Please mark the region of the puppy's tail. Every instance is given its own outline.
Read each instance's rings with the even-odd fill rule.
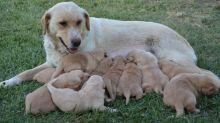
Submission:
[[[130,91],[128,90],[126,90],[124,94],[124,95],[126,99],[126,106],[129,102],[130,98]]]
[[[55,90],[56,92],[56,88],[52,85],[56,80],[57,79],[52,79],[54,80],[49,81],[47,85],[47,87],[50,93],[54,93]]]

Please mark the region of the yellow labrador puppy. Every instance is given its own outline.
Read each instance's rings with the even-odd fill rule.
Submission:
[[[69,53],[73,53],[79,50],[84,52],[93,50],[98,48],[102,48],[109,52],[112,57],[119,55],[126,56],[128,52],[134,49],[141,49],[147,51],[152,50],[158,58],[165,58],[173,60],[177,62],[184,60],[194,63],[198,60],[193,49],[187,41],[186,39],[170,28],[162,24],[152,22],[134,21],[123,21],[100,18],[90,17],[87,11],[79,6],[73,2],[61,2],[48,9],[42,17],[42,21],[44,36],[44,48],[46,52],[46,62],[32,69],[23,72],[10,79],[4,81],[0,83],[1,86],[11,86],[17,84],[19,84],[23,81],[30,80],[40,71],[47,68],[57,66],[59,62],[63,57]]]
[[[171,79],[169,83],[166,85],[163,94],[163,101],[166,105],[174,107],[176,110],[176,116],[180,116],[184,114],[184,109],[185,107],[188,112],[199,112],[199,109],[196,108],[196,102],[197,104],[196,97],[200,96],[198,95],[200,94],[204,94],[209,95],[214,93],[218,91],[218,86],[220,82],[220,80],[212,76],[213,75],[194,73],[181,73]],[[218,85],[216,84],[217,82],[218,84]]]
[[[50,94],[46,86],[46,85],[43,86],[30,93],[26,96],[25,103],[25,107],[26,113],[30,113],[34,114],[41,113],[46,113],[52,111],[53,111],[57,108],[56,107],[53,102]],[[87,80],[89,76],[88,74],[83,72],[80,70],[76,70],[68,73],[65,73],[61,75],[57,78],[51,81],[55,82],[52,85],[58,88],[66,88],[79,89],[80,86],[81,88],[82,83],[86,81]]]
[[[116,111],[113,109],[111,109],[105,106],[104,105],[104,98],[105,98],[104,94],[105,92],[104,88],[105,86],[102,77],[97,75],[92,75],[79,91],[75,91],[75,90],[69,88],[59,89],[53,86],[51,82],[47,85],[49,91],[50,91],[52,98],[53,101],[59,109],[65,112],[71,112],[69,111],[79,112],[83,112],[92,109],[96,109],[102,111],[109,109],[111,111]]]
[[[191,63],[186,61],[181,61],[183,62],[178,63],[172,60],[166,59],[163,59],[159,60],[159,65],[161,69],[169,78],[170,79],[177,75],[181,73],[202,73],[201,69],[194,64]]]
[[[119,56],[117,56],[113,58],[113,64],[110,69],[106,72],[107,73],[103,75],[103,79],[105,83],[106,87],[107,90],[109,95],[110,95],[110,98],[107,98],[106,101],[111,102],[109,101],[114,101],[116,97],[116,95],[118,83],[120,79],[120,78],[125,66],[125,62],[126,62],[124,58],[125,57]]]
[[[146,52],[142,50],[134,50],[130,52],[127,57],[128,59],[129,60],[137,63],[137,64],[142,71],[143,76],[142,83],[142,87],[145,93],[145,94],[149,92],[154,91],[157,93],[159,92],[162,93],[162,91],[166,83],[170,82],[169,81],[168,77],[161,71],[159,67],[157,58],[151,53],[150,52]]]
[[[119,84],[117,90],[117,94],[120,96],[124,95],[126,99],[126,106],[129,102],[130,98],[130,96],[136,97],[136,99],[140,99],[143,95],[143,91],[141,85],[142,79],[142,75],[141,71],[137,66],[136,64],[131,62],[132,63],[127,63],[121,77],[120,78]]]
[[[106,58],[105,58],[100,62],[96,68],[92,73],[92,75],[98,75],[103,76],[111,67],[113,63],[113,62],[112,58],[108,57]]]
[[[63,73],[69,72],[73,70],[81,70],[85,71],[89,73],[93,72],[96,68],[100,61],[106,57],[107,57],[107,52],[106,54],[105,50],[92,50],[94,51],[86,52],[78,52],[74,54],[69,54],[64,57],[61,61],[56,69],[56,70],[52,76],[52,78],[56,78],[58,76]]]
[[[35,80],[41,83],[45,83],[49,82],[52,76],[56,69],[57,68],[49,68],[45,69],[36,74],[33,78],[33,80]]]

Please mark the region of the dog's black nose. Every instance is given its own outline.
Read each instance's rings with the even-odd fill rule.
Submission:
[[[71,40],[73,47],[79,47],[80,43],[81,45],[81,40],[79,39],[75,39]]]

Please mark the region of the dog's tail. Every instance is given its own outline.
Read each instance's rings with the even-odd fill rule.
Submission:
[[[57,79],[52,79],[54,80],[49,81],[47,85],[47,87],[50,93],[54,93],[55,90],[56,92],[56,88],[52,85],[56,80]]]
[[[126,99],[126,106],[129,102],[130,98],[130,90],[126,90],[124,94],[124,95]]]

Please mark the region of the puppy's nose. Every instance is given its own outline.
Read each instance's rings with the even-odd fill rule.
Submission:
[[[79,39],[72,39],[71,42],[74,48],[75,47],[79,47],[80,43],[81,45],[81,40]]]

